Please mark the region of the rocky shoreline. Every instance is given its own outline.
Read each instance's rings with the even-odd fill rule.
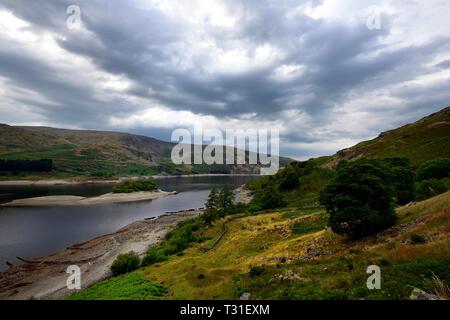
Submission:
[[[53,254],[33,259],[25,259],[18,257],[24,263],[17,265],[9,264],[9,269],[4,272],[0,273],[0,300],[56,299],[63,299],[73,291],[67,289],[66,282],[69,276],[66,271],[69,266],[76,265],[81,268],[81,283],[83,289],[94,283],[107,278],[111,276],[110,266],[118,254],[133,250],[142,257],[150,245],[158,243],[170,229],[183,220],[196,217],[203,213],[203,208],[172,212],[168,212],[158,217],[150,217],[146,219],[134,222],[115,232],[97,237],[87,241],[73,245]],[[253,198],[253,191],[242,186],[234,190],[236,202],[248,203]]]
[[[66,271],[69,266],[76,265],[81,268],[81,283],[83,289],[94,283],[102,280],[111,276],[110,267],[115,258],[119,254],[133,250],[142,257],[150,245],[158,243],[172,227],[182,220],[195,217],[201,214],[202,210],[192,209],[171,214],[165,214],[156,218],[150,218],[134,222],[113,233],[97,237],[82,243],[76,244],[51,255],[33,259],[21,259],[24,264],[16,265],[10,265],[9,269],[4,272],[0,273],[0,300],[56,299],[61,299],[73,292],[67,289],[66,282],[69,276]]]
[[[119,184],[126,181],[142,179],[154,179],[175,178],[198,177],[220,177],[233,176],[237,177],[242,176],[259,176],[259,174],[188,174],[186,175],[167,175],[145,176],[138,176],[122,177],[115,179],[105,179],[107,180],[99,179],[91,180],[62,179],[34,180],[8,180],[0,181],[0,186],[47,186],[68,185],[72,185],[113,184]]]

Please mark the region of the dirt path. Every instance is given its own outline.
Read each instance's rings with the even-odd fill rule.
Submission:
[[[6,271],[0,274],[0,299],[12,299],[16,300],[35,299],[61,299],[71,292],[66,288],[66,282],[69,276],[66,271],[70,265],[76,265],[80,267],[82,288],[85,288],[91,284],[110,276],[110,266],[117,255],[132,250],[142,256],[146,251],[149,245],[159,242],[169,229],[179,221],[199,215],[202,211],[192,210],[168,215],[164,215],[154,219],[144,220],[135,222],[113,233],[95,238],[86,242],[74,245],[54,254],[31,260],[27,260],[24,264],[12,266]]]

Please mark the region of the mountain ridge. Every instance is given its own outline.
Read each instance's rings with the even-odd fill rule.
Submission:
[[[51,174],[63,177],[86,176],[102,178],[107,178],[117,176],[146,176],[158,174],[168,174],[172,175],[187,174],[221,173],[230,174],[252,174],[260,172],[261,165],[218,165],[174,165],[170,158],[172,149],[176,144],[141,135],[137,135],[125,132],[93,130],[82,130],[57,128],[42,126],[12,126],[5,124],[0,124],[0,159],[7,160],[28,160],[51,159],[54,163],[54,170]],[[288,158],[280,157],[280,166],[294,161]]]
[[[415,122],[404,125],[398,128],[393,129],[380,133],[376,138],[361,142],[351,147],[339,151],[332,156],[324,165],[331,168],[336,167],[339,162],[345,160],[355,160],[361,157],[375,158],[392,157],[405,157],[409,159],[413,167],[417,167],[422,162],[439,157],[450,158],[450,126],[450,107],[446,107],[439,111],[431,114],[420,119]]]

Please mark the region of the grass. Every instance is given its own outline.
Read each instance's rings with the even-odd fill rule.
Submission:
[[[362,142],[353,147],[349,148],[346,152],[354,157],[358,157],[362,156],[369,157],[385,158],[390,157],[407,157],[411,162],[412,166],[416,168],[425,161],[437,158],[450,158],[450,148],[448,148],[448,141],[450,134],[450,107],[416,122],[388,132],[372,140]],[[330,163],[338,164],[336,160],[344,155],[339,153],[333,157]]]
[[[162,299],[168,290],[164,286],[151,282],[144,278],[140,272],[135,272],[128,274],[109,279],[109,280],[94,284],[82,292],[76,293],[68,297],[69,300],[120,300],[124,299],[137,300]]]
[[[377,237],[372,237],[353,242],[324,229],[325,213],[323,209],[288,209],[281,211],[276,210],[255,215],[244,215],[227,217],[208,228],[195,230],[195,236],[210,239],[203,242],[191,242],[181,255],[171,255],[166,259],[131,274],[137,274],[153,284],[163,284],[167,289],[165,299],[238,299],[243,292],[250,292],[253,299],[408,299],[414,286],[432,294],[438,291],[444,294],[450,282],[450,191],[431,199],[398,209],[399,220],[396,226]],[[374,264],[380,266],[382,274],[382,290],[367,290],[367,267]],[[121,283],[114,278],[104,282],[105,287],[97,287],[95,298],[113,297],[108,288],[117,293]],[[221,233],[223,223],[227,223],[228,231],[215,248],[205,252],[202,248],[210,246]],[[412,244],[410,240],[412,234],[420,234],[427,238],[427,243]],[[122,292],[116,297],[134,299],[136,293]],[[144,295],[140,298],[154,299],[154,295]],[[90,298],[86,295],[78,297]]]

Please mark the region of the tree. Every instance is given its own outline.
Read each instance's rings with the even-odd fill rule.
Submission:
[[[289,171],[282,177],[281,182],[279,186],[279,189],[285,191],[292,190],[298,187],[299,185],[299,176],[296,172],[291,170],[292,171]]]
[[[410,161],[406,158],[400,158],[389,158],[383,159],[391,168],[393,187],[396,195],[397,203],[403,205],[408,203],[414,200],[414,176],[410,165]]]
[[[346,235],[354,239],[370,235],[389,227],[393,225],[396,219],[393,200],[395,193],[392,178],[392,172],[389,165],[381,160],[372,160],[362,159],[342,165],[339,169],[336,179],[320,193],[320,202],[325,206],[329,216],[329,224],[335,233]]]
[[[427,161],[420,165],[416,172],[416,180],[419,182],[424,180],[450,178],[450,159],[439,158],[433,160]]]
[[[286,204],[281,193],[280,192],[273,182],[274,181],[268,180],[271,181],[257,191],[253,199],[252,198],[251,206],[253,210],[262,210],[273,209],[286,206]]]
[[[221,217],[225,216],[226,213],[230,213],[233,209],[234,206],[233,201],[234,196],[232,191],[229,187],[228,184],[225,184],[218,197],[218,202],[217,206],[218,212]]]
[[[217,215],[218,213],[218,205],[217,207],[218,201],[218,197],[219,197],[217,188],[213,187],[209,195],[205,204],[205,211],[202,216],[205,223],[209,226],[211,226],[212,222]]]
[[[450,179],[431,179],[425,180],[416,183],[415,188],[415,200],[421,201],[429,198],[443,193],[450,189]]]

